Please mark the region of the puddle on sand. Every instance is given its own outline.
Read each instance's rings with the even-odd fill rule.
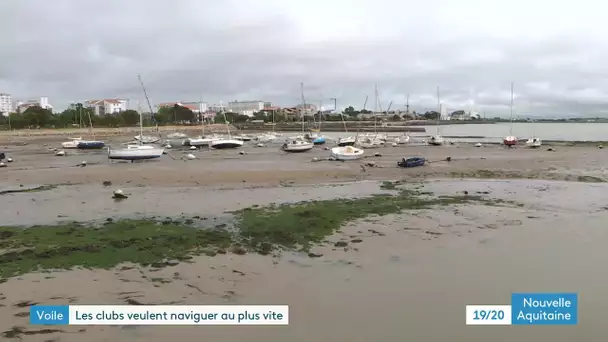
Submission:
[[[224,342],[241,341],[347,341],[358,342],[381,341],[558,341],[600,341],[608,339],[602,313],[608,302],[605,292],[608,276],[601,271],[608,260],[606,223],[608,211],[597,211],[601,188],[594,184],[526,181],[448,181],[426,185],[437,193],[453,194],[459,191],[490,191],[489,196],[521,202],[526,206],[508,208],[480,205],[470,205],[432,210],[419,210],[402,214],[361,220],[347,225],[335,239],[362,239],[357,243],[349,243],[349,251],[338,248],[316,248],[323,257],[310,259],[287,255],[275,265],[269,257],[222,255],[213,258],[199,257],[191,264],[184,263],[152,273],[157,277],[167,277],[179,273],[179,279],[167,284],[143,282],[137,270],[125,271],[116,276],[110,271],[77,271],[52,274],[55,278],[36,283],[32,280],[43,275],[30,275],[0,285],[0,290],[8,299],[45,302],[56,293],[63,293],[71,287],[70,296],[78,296],[78,303],[121,303],[116,294],[122,291],[140,291],[138,301],[149,303],[179,301],[183,304],[290,304],[290,325],[286,327],[139,327],[130,331],[115,327],[89,327],[83,334],[53,334],[45,338],[60,336],[62,341],[73,341],[110,339],[117,341],[164,341],[179,337],[181,341],[199,341],[206,338]],[[529,328],[464,326],[465,304],[509,304],[511,292],[579,292],[579,326],[565,327],[538,326]],[[295,189],[300,196],[303,189],[286,188],[248,194],[252,199],[271,200],[297,198],[290,191]],[[10,328],[9,324],[27,326],[27,319],[8,315],[9,306],[0,308],[2,331]],[[226,291],[236,294],[230,300],[220,297]],[[133,282],[120,281],[130,271]],[[203,294],[184,284],[190,284],[209,294]],[[24,336],[22,341],[34,341],[31,336]],[[249,192],[235,192],[242,196]]]

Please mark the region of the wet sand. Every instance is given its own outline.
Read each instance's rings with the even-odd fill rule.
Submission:
[[[18,325],[31,332],[43,328],[28,326],[27,303],[56,304],[121,304],[138,302],[148,304],[290,304],[290,327],[60,327],[64,332],[20,335],[23,341],[164,341],[178,337],[183,341],[199,341],[208,337],[220,341],[440,341],[574,341],[599,341],[607,339],[601,314],[608,301],[603,291],[608,280],[599,271],[608,259],[606,251],[608,207],[605,196],[608,184],[544,179],[604,179],[605,150],[580,147],[559,147],[556,152],[459,145],[436,148],[417,146],[378,149],[384,156],[356,162],[310,162],[311,157],[328,155],[322,148],[308,154],[282,155],[275,148],[243,148],[250,153],[241,157],[236,151],[203,151],[195,161],[175,161],[169,158],[142,164],[107,164],[102,154],[55,157],[43,147],[27,145],[30,150],[11,154],[16,162],[1,170],[3,188],[43,184],[72,183],[48,191],[0,195],[0,215],[7,224],[30,224],[141,215],[221,215],[226,211],[258,204],[362,196],[381,192],[376,179],[405,179],[413,184],[423,180],[425,189],[440,194],[482,193],[512,202],[493,206],[468,204],[454,207],[411,211],[383,217],[372,217],[347,224],[331,241],[349,240],[348,247],[316,246],[319,259],[289,252],[278,258],[249,254],[242,256],[230,254],[196,258],[191,262],[161,269],[124,265],[111,270],[78,270],[24,275],[0,284],[0,333]],[[465,326],[464,308],[466,304],[509,304],[511,292],[579,292],[579,326],[565,327],[487,327]],[[397,157],[422,154],[434,162],[424,167],[408,170],[393,169]],[[120,203],[109,199],[117,185],[133,195]],[[538,178],[500,180],[460,179],[461,174],[473,177]],[[91,165],[96,157],[100,163],[82,168],[70,167],[85,158]],[[360,165],[373,159],[377,166],[361,170]],[[101,186],[103,179],[114,182],[110,188]],[[453,162],[438,161],[451,155]]]

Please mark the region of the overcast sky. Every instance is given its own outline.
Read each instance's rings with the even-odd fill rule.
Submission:
[[[367,94],[369,110],[374,107],[374,84],[377,83],[382,107],[403,108],[408,92],[412,108],[420,110],[437,107],[436,88],[440,87],[441,99],[450,110],[465,109],[474,101],[475,110],[493,115],[509,116],[510,84],[514,81],[516,114],[591,115],[608,115],[608,26],[605,18],[608,7],[600,1],[526,0],[290,0],[1,0],[0,5],[0,92],[11,93],[16,100],[46,96],[57,109],[62,109],[71,101],[101,98],[130,98],[131,104],[144,99],[136,74],[141,74],[153,104],[166,101],[203,101],[215,103],[237,100],[265,100],[281,106],[297,104],[300,100],[300,82],[304,83],[306,102],[334,105],[329,99],[336,96],[339,108],[349,104],[361,108]]]

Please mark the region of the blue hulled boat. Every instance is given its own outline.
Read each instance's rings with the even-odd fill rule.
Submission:
[[[399,167],[406,168],[422,166],[425,164],[426,160],[424,157],[413,157],[405,159],[404,157],[400,162],[399,160],[397,164],[398,166]]]
[[[318,137],[317,137],[312,141],[314,145],[321,145],[325,144],[326,141],[325,138],[326,137],[320,136]]]
[[[105,143],[102,141],[84,141],[84,140],[78,142],[77,147],[79,149],[101,149],[105,147]]]

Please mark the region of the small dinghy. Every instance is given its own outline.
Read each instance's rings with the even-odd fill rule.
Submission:
[[[315,145],[322,145],[326,143],[325,137],[321,136],[318,137],[312,140],[312,143]]]
[[[80,140],[79,142],[78,140],[77,148],[80,149],[101,149],[105,147],[105,143],[102,141],[94,141],[84,140]]]
[[[397,162],[398,167],[406,168],[422,166],[425,164],[426,160],[424,157],[412,157],[408,158],[404,158],[400,161]]]
[[[350,146],[344,146],[340,147],[335,147],[331,149],[330,157],[337,160],[343,161],[352,160],[356,160],[362,158],[364,154],[364,150]]]

